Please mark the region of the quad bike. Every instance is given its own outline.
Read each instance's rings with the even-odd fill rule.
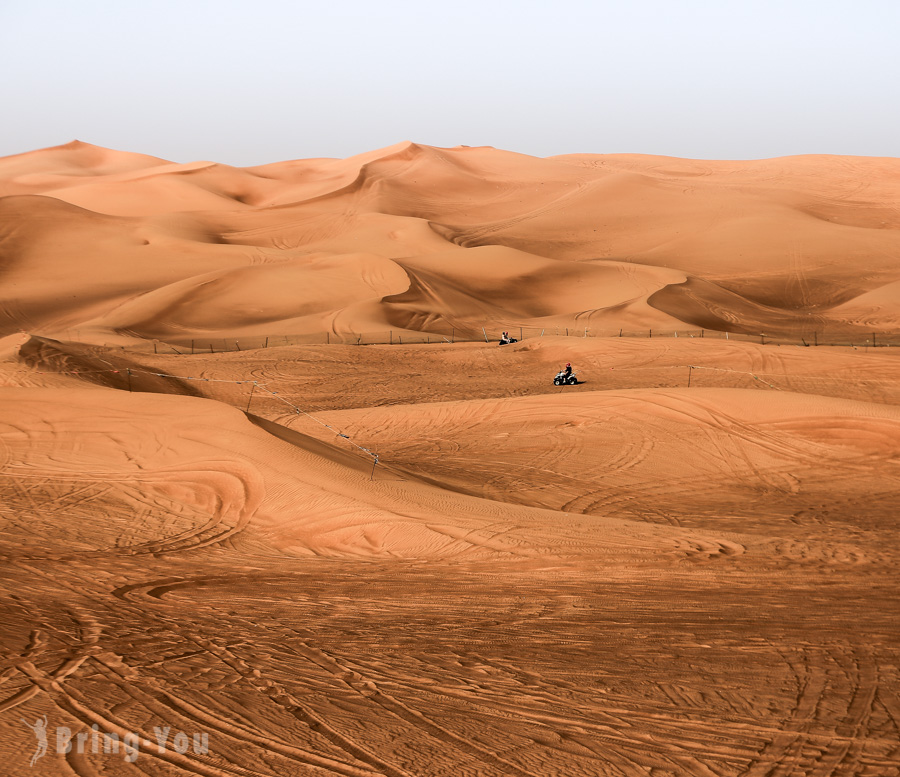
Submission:
[[[514,338],[501,338],[499,341],[499,345],[511,344],[514,343],[518,342],[518,340]]]
[[[563,385],[576,385],[578,382],[576,375],[576,373],[572,373],[567,376],[564,370],[561,370],[555,377],[553,381],[554,385],[558,386]]]

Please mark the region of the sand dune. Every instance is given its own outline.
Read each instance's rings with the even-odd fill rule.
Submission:
[[[578,155],[540,159],[489,148],[439,149],[407,142],[344,160],[308,159],[241,169],[208,162],[178,163],[75,143],[0,160],[0,756],[9,775],[344,775],[351,777],[648,775],[652,777],[900,777],[900,605],[896,583],[900,473],[900,289],[897,160],[811,156],[741,162],[683,160],[637,155]],[[551,377],[571,361],[580,384],[554,387]],[[104,753],[101,735],[129,736],[132,748]],[[64,730],[83,737],[68,751],[56,743]],[[46,715],[47,753],[33,736]],[[523,341],[498,348],[503,328]]]
[[[568,513],[588,513],[728,532],[775,533],[790,531],[790,521],[814,504],[841,500],[867,506],[866,519],[857,529],[874,536],[895,526],[893,500],[883,486],[900,479],[900,413],[896,407],[782,393],[772,396],[748,389],[671,389],[583,392],[565,395],[387,407],[326,414],[322,417],[405,470],[448,488],[490,499],[547,507]],[[845,525],[828,538],[828,552],[849,553]],[[790,552],[799,552],[801,543],[795,541]]]
[[[28,528],[4,537],[6,559],[76,558],[81,554],[122,555],[175,553],[222,545],[245,554],[355,557],[479,559],[496,555],[545,559],[602,555],[611,543],[619,560],[632,543],[642,552],[656,545],[674,548],[684,534],[650,528],[641,539],[628,523],[611,519],[580,520],[553,528],[539,512],[466,498],[380,470],[377,481],[370,480],[370,466],[291,429],[278,429],[265,420],[254,424],[237,411],[202,399],[67,388],[63,389],[10,389],[5,396],[3,426],[4,453],[3,474],[10,480],[40,481],[44,502],[41,512],[32,510],[29,498],[15,488],[3,498],[8,510],[31,512]],[[508,526],[499,535],[496,525]]]
[[[0,159],[0,178],[4,187],[0,190],[4,196],[10,194],[41,193],[48,189],[61,188],[67,185],[91,184],[95,178],[125,174],[169,165],[165,160],[140,154],[111,150],[81,142],[76,140],[61,146],[29,152]]]
[[[162,355],[23,337],[10,338],[0,370],[0,480],[4,587],[15,595],[0,613],[7,673],[0,702],[0,746],[13,774],[28,774],[33,738],[21,722],[47,715],[53,726],[141,735],[140,769],[171,774],[597,774],[630,773],[754,775],[789,767],[797,774],[892,772],[899,735],[896,712],[896,485],[900,476],[900,364],[892,349],[792,348],[706,339],[539,338],[506,348],[474,343],[438,346],[310,346],[203,355]],[[43,774],[130,772],[122,754],[93,752],[45,755]],[[160,725],[209,736],[209,752],[158,751],[152,729]],[[562,358],[571,358],[585,384],[559,389],[548,380]]]
[[[409,142],[343,160],[305,160],[241,169],[205,162],[181,164],[75,143],[0,160],[0,190],[6,228],[1,243],[5,259],[35,277],[75,253],[90,255],[93,268],[65,302],[20,294],[7,305],[4,334],[21,329],[58,337],[75,327],[81,340],[117,342],[123,334],[148,337],[261,334],[301,334],[334,331],[377,331],[406,328],[447,335],[451,329],[476,333],[482,327],[542,327],[551,308],[554,326],[637,327],[643,318],[658,328],[694,327],[797,337],[818,333],[895,332],[900,313],[894,284],[900,281],[894,259],[900,247],[896,160],[808,156],[746,162],[704,162],[632,155],[580,155],[540,159],[489,148],[438,149]],[[253,273],[254,283],[297,301],[264,313],[240,309],[216,326],[222,310],[193,292],[209,283],[208,273],[284,263],[302,266],[326,257],[320,282],[305,274]],[[351,274],[358,254],[405,262],[414,273],[407,288],[375,289],[363,299],[328,281],[329,267],[344,263]],[[430,266],[480,266],[499,286],[540,303],[506,306],[482,297],[479,275],[423,276]],[[591,265],[619,267],[619,275],[592,276],[579,294],[563,299],[554,279],[533,271],[537,261],[557,265],[553,278],[576,278]],[[191,318],[169,320],[173,295],[190,298]],[[176,253],[176,272],[146,274],[147,268],[170,266]],[[112,280],[124,269],[130,279],[128,289]],[[131,301],[138,297],[139,316],[131,318]],[[479,249],[469,259],[459,248]],[[456,262],[444,261],[456,249]]]
[[[105,216],[42,195],[0,198],[0,226],[4,251],[3,334],[21,330],[32,332],[63,332],[68,328],[81,325],[122,302],[188,276],[192,277],[228,267],[243,267],[251,264],[246,249],[215,244],[200,230],[180,217],[162,230],[146,221]]]

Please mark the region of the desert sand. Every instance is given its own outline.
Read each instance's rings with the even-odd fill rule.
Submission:
[[[406,143],[344,160],[310,159],[239,169],[209,162],[183,164],[76,143],[0,159],[0,575],[0,756],[9,775],[428,775],[790,777],[900,776],[900,609],[897,501],[900,479],[900,159],[810,156],[740,162],[625,155],[576,155],[540,159],[489,148],[438,148]],[[568,361],[580,384],[554,387],[552,377]],[[104,735],[129,740],[130,747],[104,753]],[[59,730],[84,739],[58,748]],[[523,339],[498,348],[500,330]],[[46,720],[47,748],[32,731]]]

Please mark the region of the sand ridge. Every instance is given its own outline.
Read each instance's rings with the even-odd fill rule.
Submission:
[[[3,335],[21,329],[56,337],[74,327],[83,341],[115,342],[124,336],[156,337],[414,330],[446,335],[452,330],[477,332],[480,327],[636,325],[643,320],[661,330],[691,327],[798,336],[828,332],[896,331],[899,324],[895,263],[900,225],[896,159],[812,156],[741,162],[703,162],[631,155],[581,155],[541,159],[490,148],[441,148],[405,143],[342,160],[299,160],[241,169],[207,162],[181,164],[77,143],[0,159],[0,206],[7,226],[0,239],[5,259],[29,278],[65,268],[74,252],[91,257],[94,269],[76,282],[65,303],[26,286],[3,306],[8,311]],[[252,303],[230,322],[201,293],[210,280],[240,285],[251,268],[255,285],[275,296],[291,290],[283,308],[254,319]],[[356,273],[360,254],[381,265],[394,281],[388,289],[374,283],[361,297],[342,276]],[[506,307],[498,301],[512,291],[541,304]],[[171,307],[173,298],[184,295],[194,312],[188,321]],[[562,292],[559,282],[592,290],[588,300]],[[429,265],[452,273],[422,276]],[[283,265],[301,274],[286,279]],[[533,272],[541,261],[547,272]]]

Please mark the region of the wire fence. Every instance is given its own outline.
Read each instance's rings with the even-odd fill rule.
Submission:
[[[499,343],[503,331],[516,341],[545,337],[589,338],[710,339],[755,343],[764,345],[831,346],[862,348],[900,347],[900,333],[866,332],[843,333],[815,332],[796,335],[735,333],[704,329],[640,330],[576,328],[562,326],[544,327],[509,327],[502,329],[452,329],[446,333],[388,330],[362,333],[348,332],[327,332],[289,335],[260,335],[223,338],[202,337],[139,341],[128,345],[128,349],[166,354],[195,354],[232,352],[300,345],[422,345],[473,342]]]
[[[321,417],[322,413],[342,408],[321,403],[322,393],[315,397],[297,389],[296,382],[279,375],[262,377],[252,373],[229,377],[215,377],[205,374],[172,373],[137,365],[115,366],[103,359],[109,368],[54,369],[27,367],[8,375],[6,385],[20,385],[18,377],[29,374],[74,376],[122,390],[159,393],[183,393],[184,384],[199,385],[199,395],[218,400],[244,411],[292,428],[289,416],[304,417],[335,437],[333,443],[343,443],[351,450],[369,457],[372,463],[371,479],[383,457],[363,440],[358,442],[352,434]],[[859,399],[861,390],[865,392],[866,401],[900,406],[900,377],[876,379],[861,377],[853,371],[813,373],[751,371],[719,366],[682,363],[675,364],[625,365],[597,369],[586,381],[578,380],[590,390],[617,390],[637,388],[751,388],[760,390]],[[544,385],[526,384],[527,394],[576,390],[571,387],[550,388],[549,373]],[[137,383],[141,379],[166,379],[174,381],[168,388]],[[489,392],[485,395],[512,395],[509,391]]]

